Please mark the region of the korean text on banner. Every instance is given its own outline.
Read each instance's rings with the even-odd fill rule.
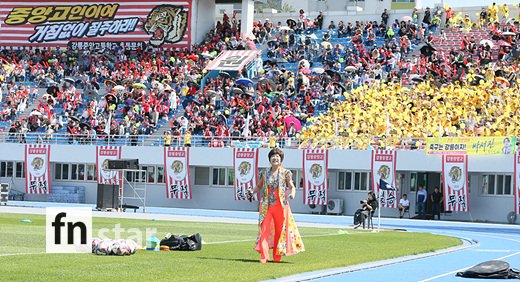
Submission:
[[[508,136],[506,137],[448,137],[436,138],[438,137],[427,138],[426,154],[457,154],[480,155],[511,155],[515,153],[516,147],[516,137],[512,136]]]

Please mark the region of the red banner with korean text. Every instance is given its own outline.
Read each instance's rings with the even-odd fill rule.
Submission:
[[[100,184],[119,185],[120,189],[122,186],[122,172],[108,169],[108,160],[117,160],[121,159],[121,154],[122,148],[119,146],[96,146],[96,163],[97,179],[97,183]]]
[[[328,200],[328,151],[323,149],[305,149],[303,152],[303,181],[304,185],[303,201],[306,206],[312,204],[317,205],[326,205]]]
[[[177,48],[189,47],[191,43],[191,14],[192,0],[152,0],[148,1],[126,0],[107,2],[92,0],[54,0],[50,2],[31,0],[8,0],[0,2],[0,22],[2,23],[0,35],[0,46],[66,47],[82,50],[112,48],[119,46],[128,49],[144,48],[146,44],[154,47]]]
[[[166,198],[173,199],[192,199],[192,194],[190,182],[189,157],[189,147],[164,147],[164,167],[166,190]]]
[[[442,172],[444,191],[443,190],[444,200],[444,207],[445,211],[469,212],[468,182],[468,155],[443,155],[442,162]]]
[[[40,145],[36,144],[34,145],[25,145],[25,164],[26,186],[26,194],[50,194],[50,145]]]
[[[372,151],[371,166],[371,178],[373,191],[378,197],[380,207],[389,208],[397,208],[398,199],[397,201],[396,176],[396,160],[397,158],[396,151],[388,150],[380,150],[376,151]]]
[[[252,148],[234,148],[234,176],[235,200],[247,200],[247,190],[252,189],[257,185],[258,179],[258,149]],[[254,200],[257,200],[257,194],[254,195]]]
[[[515,214],[520,214],[520,153],[516,152],[514,160],[514,203],[515,207],[514,208]]]

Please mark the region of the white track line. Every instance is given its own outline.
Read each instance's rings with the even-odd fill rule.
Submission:
[[[10,256],[23,255],[32,255],[47,254],[44,252],[41,252],[37,253],[18,253],[4,254],[0,254],[0,257]]]

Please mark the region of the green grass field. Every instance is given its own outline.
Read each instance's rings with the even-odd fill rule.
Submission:
[[[430,234],[385,231],[378,233],[360,231],[316,228],[299,228],[307,250],[299,255],[283,258],[281,263],[269,263],[264,265],[259,263],[259,254],[253,249],[257,231],[256,225],[211,223],[93,218],[94,238],[100,228],[112,228],[118,223],[124,228],[156,228],[158,238],[169,232],[180,235],[187,234],[200,233],[205,243],[201,251],[196,252],[150,251],[138,251],[135,255],[122,257],[110,256],[98,256],[91,254],[45,254],[45,216],[10,214],[0,214],[0,263],[2,270],[0,277],[2,281],[242,281],[255,281],[276,278],[304,272],[351,265],[403,256],[428,252],[461,244],[458,239]],[[21,223],[20,219],[31,219],[32,223]],[[113,234],[106,233],[108,238],[113,238]],[[134,235],[129,233],[122,236]]]

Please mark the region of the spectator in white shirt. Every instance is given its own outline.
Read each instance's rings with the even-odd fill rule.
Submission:
[[[403,197],[400,199],[398,209],[399,209],[400,217],[401,218],[403,218],[404,213],[409,210],[410,203],[407,197],[407,194],[403,194]]]

